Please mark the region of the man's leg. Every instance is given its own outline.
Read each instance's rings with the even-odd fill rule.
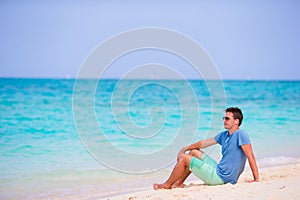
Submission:
[[[153,187],[155,190],[160,189],[170,189],[175,183],[175,186],[180,184],[181,185],[182,185],[184,181],[190,174],[189,167],[192,156],[196,156],[201,159],[203,152],[198,150],[192,150],[189,155],[187,154],[183,154],[178,160],[178,161],[171,174],[167,181],[162,184],[153,184]]]
[[[191,155],[183,154],[178,160],[176,165],[173,170],[170,176],[167,181],[166,181],[162,184],[153,184],[153,186],[154,190],[161,189],[171,189],[172,185],[182,176],[184,175],[187,166],[188,168],[192,157]]]
[[[188,177],[191,173],[190,168],[189,170],[189,166],[187,167],[186,168],[184,174],[174,183],[172,187],[181,187],[185,186],[183,184],[184,182]],[[189,156],[190,155],[197,158],[201,159],[204,154],[205,153],[200,150],[192,150],[189,152]]]

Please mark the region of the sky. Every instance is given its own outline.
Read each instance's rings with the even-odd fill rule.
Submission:
[[[76,77],[84,62],[95,48],[110,38],[124,32],[137,28],[152,27],[173,30],[189,37],[200,44],[213,61],[222,79],[271,80],[300,80],[300,3],[296,1],[225,1],[168,1],[123,1],[119,0],[103,1],[67,1],[5,0],[0,2],[0,77],[53,78],[71,78]],[[121,67],[135,68],[137,64],[157,63],[168,64],[175,69],[185,73],[184,76],[192,79],[196,77],[194,70],[183,69],[184,62],[165,53],[144,51],[138,52],[133,56],[123,56],[119,65],[110,67],[107,74],[108,78],[120,78],[124,72]],[[135,73],[136,78],[143,77],[143,74]]]

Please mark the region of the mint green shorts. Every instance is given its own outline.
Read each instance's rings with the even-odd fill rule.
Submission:
[[[192,157],[189,168],[190,168],[190,171],[199,178],[207,184],[210,185],[217,185],[224,184],[224,181],[217,175],[216,170],[217,162],[213,159],[207,155],[204,155],[201,160],[195,157]]]

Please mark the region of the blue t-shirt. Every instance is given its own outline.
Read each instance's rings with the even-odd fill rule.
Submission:
[[[215,136],[215,140],[222,146],[222,158],[216,168],[216,171],[219,176],[225,183],[229,183],[234,184],[236,183],[240,175],[243,171],[245,166],[246,158],[246,156],[241,148],[241,145],[250,144],[250,140],[248,135],[245,131],[241,130],[236,130],[233,134],[229,134],[228,130],[226,130]]]

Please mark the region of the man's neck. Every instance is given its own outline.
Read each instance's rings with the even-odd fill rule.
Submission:
[[[235,131],[239,130],[239,127],[233,127],[232,129],[228,129],[229,134],[232,135]]]

